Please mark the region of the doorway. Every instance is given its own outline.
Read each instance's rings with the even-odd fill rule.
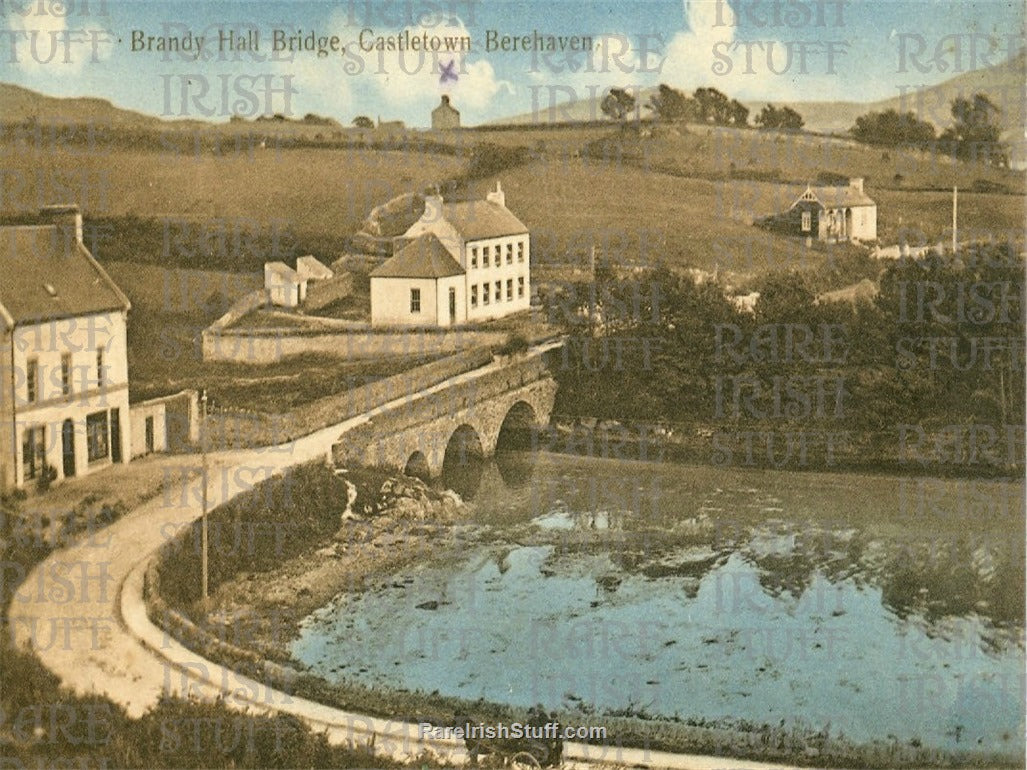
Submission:
[[[66,419],[62,425],[63,476],[66,478],[74,477],[76,469],[75,464],[74,426],[70,419]]]

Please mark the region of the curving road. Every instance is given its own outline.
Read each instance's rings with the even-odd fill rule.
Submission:
[[[465,764],[467,757],[461,740],[418,739],[417,726],[354,714],[285,694],[200,657],[169,637],[148,620],[142,595],[144,571],[162,545],[203,513],[198,455],[167,459],[178,480],[113,524],[70,547],[51,554],[30,573],[10,604],[9,621],[14,642],[31,650],[67,686],[79,693],[100,693],[123,706],[135,718],[154,706],[163,693],[212,700],[222,695],[228,705],[245,711],[284,712],[298,716],[333,742],[373,746],[376,752],[409,761],[428,752],[448,764]],[[210,454],[207,493],[211,509],[269,476],[296,464],[321,457],[341,433],[367,420],[358,416],[282,446]],[[634,767],[703,770],[772,768],[781,766],[720,758],[601,747],[567,743],[564,751],[565,767],[605,764]]]

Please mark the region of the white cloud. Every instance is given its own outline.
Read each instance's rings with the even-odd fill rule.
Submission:
[[[63,6],[45,3],[33,3],[20,7],[12,6],[5,14],[7,37],[4,59],[15,64],[27,74],[56,76],[79,75],[86,65],[107,60],[113,51],[114,35],[108,30],[92,22],[84,22],[74,14],[74,5]],[[66,8],[67,13],[58,12],[61,7]]]

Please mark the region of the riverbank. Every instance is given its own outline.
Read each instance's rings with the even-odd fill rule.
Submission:
[[[348,680],[332,683],[313,675],[287,654],[304,617],[346,592],[356,596],[375,589],[402,590],[404,569],[427,560],[456,559],[473,547],[491,544],[500,550],[521,543],[542,544],[547,537],[518,530],[507,532],[501,544],[488,526],[471,525],[464,510],[437,518],[422,514],[426,509],[404,503],[402,515],[362,505],[389,483],[389,476],[371,472],[366,480],[356,471],[348,478],[363,491],[352,506],[361,518],[347,520],[347,535],[339,537],[340,517],[348,499],[348,487],[324,467],[302,470],[298,481],[281,481],[271,489],[254,490],[255,498],[241,506],[252,515],[258,502],[281,524],[314,510],[323,527],[304,521],[286,545],[284,530],[275,560],[260,547],[241,547],[249,567],[220,577],[209,606],[180,605],[196,622],[188,634],[175,629],[175,635],[211,659],[267,680],[267,660],[276,661],[275,686],[329,705],[395,719],[448,723],[458,712],[491,721],[524,719],[518,709],[493,703],[473,702],[435,694],[369,686]],[[606,725],[617,744],[811,765],[857,767],[1010,765],[1009,757],[938,751],[889,739],[861,745],[829,734],[822,725],[787,725],[748,724],[743,721],[660,719],[639,708],[601,714],[588,711],[560,713],[566,723]],[[698,517],[683,524],[676,536],[681,544],[708,533],[709,522]],[[212,533],[220,522],[233,521],[237,512],[217,510],[211,514]],[[258,542],[240,530],[238,543]],[[227,560],[239,563],[239,554],[228,552]],[[420,489],[416,494],[431,498],[431,493]],[[160,612],[151,616],[161,624]],[[212,572],[222,569],[212,562]]]

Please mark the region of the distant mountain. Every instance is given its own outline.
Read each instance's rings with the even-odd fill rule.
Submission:
[[[92,122],[107,125],[125,127],[156,127],[163,122],[159,118],[117,107],[107,100],[89,97],[73,97],[61,98],[44,95],[16,85],[0,82],[0,119],[9,123],[19,123],[33,119],[40,123],[79,123]]]
[[[834,102],[785,102],[805,118],[806,129],[813,132],[844,134],[854,125],[856,118],[868,112],[895,109],[902,112],[913,111],[936,126],[940,131],[952,124],[950,105],[954,97],[981,92],[987,94],[1002,111],[1000,118],[1003,139],[1011,144],[1013,156],[1022,164],[1025,160],[1024,129],[1027,124],[1027,51],[1022,51],[1017,56],[997,65],[960,74],[940,84],[922,89],[912,89],[905,95],[868,103],[844,101]],[[550,109],[548,105],[537,114],[527,113],[492,122],[488,125],[520,125],[557,122],[594,121],[604,118],[599,106],[600,97],[556,105]],[[745,102],[754,117],[767,102]],[[644,105],[656,88],[641,90],[639,102]]]

